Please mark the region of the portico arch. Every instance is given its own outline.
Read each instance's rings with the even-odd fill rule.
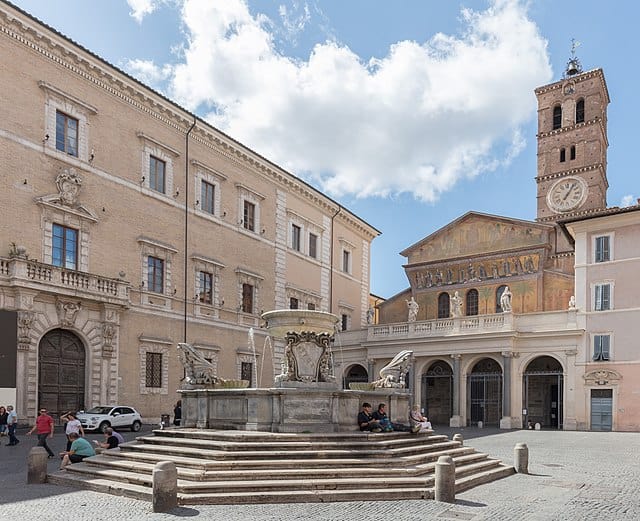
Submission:
[[[75,411],[84,408],[85,396],[85,379],[86,353],[84,343],[77,335],[67,329],[53,329],[45,334],[39,342],[38,357],[38,407],[45,407],[53,417],[57,417],[67,411]]]
[[[523,409],[527,411],[523,418],[524,427],[538,423],[543,427],[558,429],[562,429],[563,423],[563,369],[561,363],[552,356],[545,355],[534,358],[527,364],[523,377]]]
[[[481,359],[475,363],[469,375],[467,385],[467,422],[470,426],[481,421],[485,425],[499,425],[502,414],[502,389],[503,381],[502,368],[496,360],[487,357]]]
[[[349,389],[349,383],[361,383],[368,382],[368,373],[366,369],[361,365],[357,364],[353,364],[345,370],[343,381],[343,389]]]
[[[453,413],[453,371],[451,366],[445,360],[436,360],[431,363],[423,373],[421,379],[421,406],[433,424],[444,425],[449,425],[449,421]]]

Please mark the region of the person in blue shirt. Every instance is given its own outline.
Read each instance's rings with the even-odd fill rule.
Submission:
[[[72,443],[70,450],[62,453],[63,458],[61,463],[60,470],[64,470],[66,466],[72,463],[77,463],[88,457],[93,456],[96,454],[90,443],[85,439],[79,436],[78,433],[72,433],[68,435]]]

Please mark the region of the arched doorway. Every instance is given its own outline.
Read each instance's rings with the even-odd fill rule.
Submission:
[[[421,390],[422,392],[421,401],[425,414],[433,424],[444,425],[448,425],[453,412],[453,403],[452,399],[453,389],[453,373],[451,367],[445,361],[439,360],[432,363],[427,372],[422,374],[421,383]]]
[[[39,367],[38,407],[47,408],[50,414],[55,418],[68,411],[76,411],[84,408],[85,386],[85,349],[81,340],[72,332],[61,329],[55,329],[44,335],[39,344],[38,369]]]
[[[350,367],[347,371],[344,377],[343,386],[344,389],[349,389],[349,384],[353,382],[362,383],[368,382],[368,374],[365,368],[357,364]]]
[[[499,425],[502,414],[502,370],[499,364],[494,360],[489,358],[485,358],[477,362],[474,366],[468,379],[468,424],[473,425],[480,421],[485,425]]]
[[[563,373],[562,366],[555,358],[548,356],[541,356],[534,359],[528,364],[524,374],[523,394],[524,402],[523,407],[527,412],[523,417],[523,427],[527,426],[529,422],[534,425],[539,422],[542,427],[562,429],[563,419]]]

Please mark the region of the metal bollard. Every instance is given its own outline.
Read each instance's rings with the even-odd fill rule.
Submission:
[[[517,473],[528,474],[528,446],[524,443],[516,443],[514,450],[514,467]]]
[[[462,434],[458,433],[453,436],[452,440],[455,441],[459,442],[462,446],[463,444],[463,438]]]
[[[47,482],[47,467],[48,455],[46,450],[42,447],[37,446],[32,448],[29,452],[28,457],[28,465],[27,484],[41,484]]]
[[[177,506],[177,469],[175,463],[170,461],[164,461],[156,464],[153,470],[152,477],[152,504],[154,512],[167,512]]]
[[[455,464],[451,456],[440,456],[435,467],[435,500],[450,503],[455,503]]]

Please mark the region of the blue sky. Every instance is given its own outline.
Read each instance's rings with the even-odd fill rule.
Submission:
[[[638,107],[635,81],[638,44],[633,37],[640,14],[640,2],[614,0],[608,4],[589,0],[466,0],[405,0],[401,2],[369,0],[111,0],[103,3],[80,0],[14,0],[16,5],[195,112],[235,138],[319,188],[384,233],[372,245],[371,291],[386,298],[408,287],[400,251],[470,210],[525,219],[536,218],[536,104],[533,88],[561,78],[573,38],[581,43],[576,52],[585,70],[603,67],[612,102],[609,108],[608,205],[628,205],[640,196],[631,151],[637,148],[634,127]]]

